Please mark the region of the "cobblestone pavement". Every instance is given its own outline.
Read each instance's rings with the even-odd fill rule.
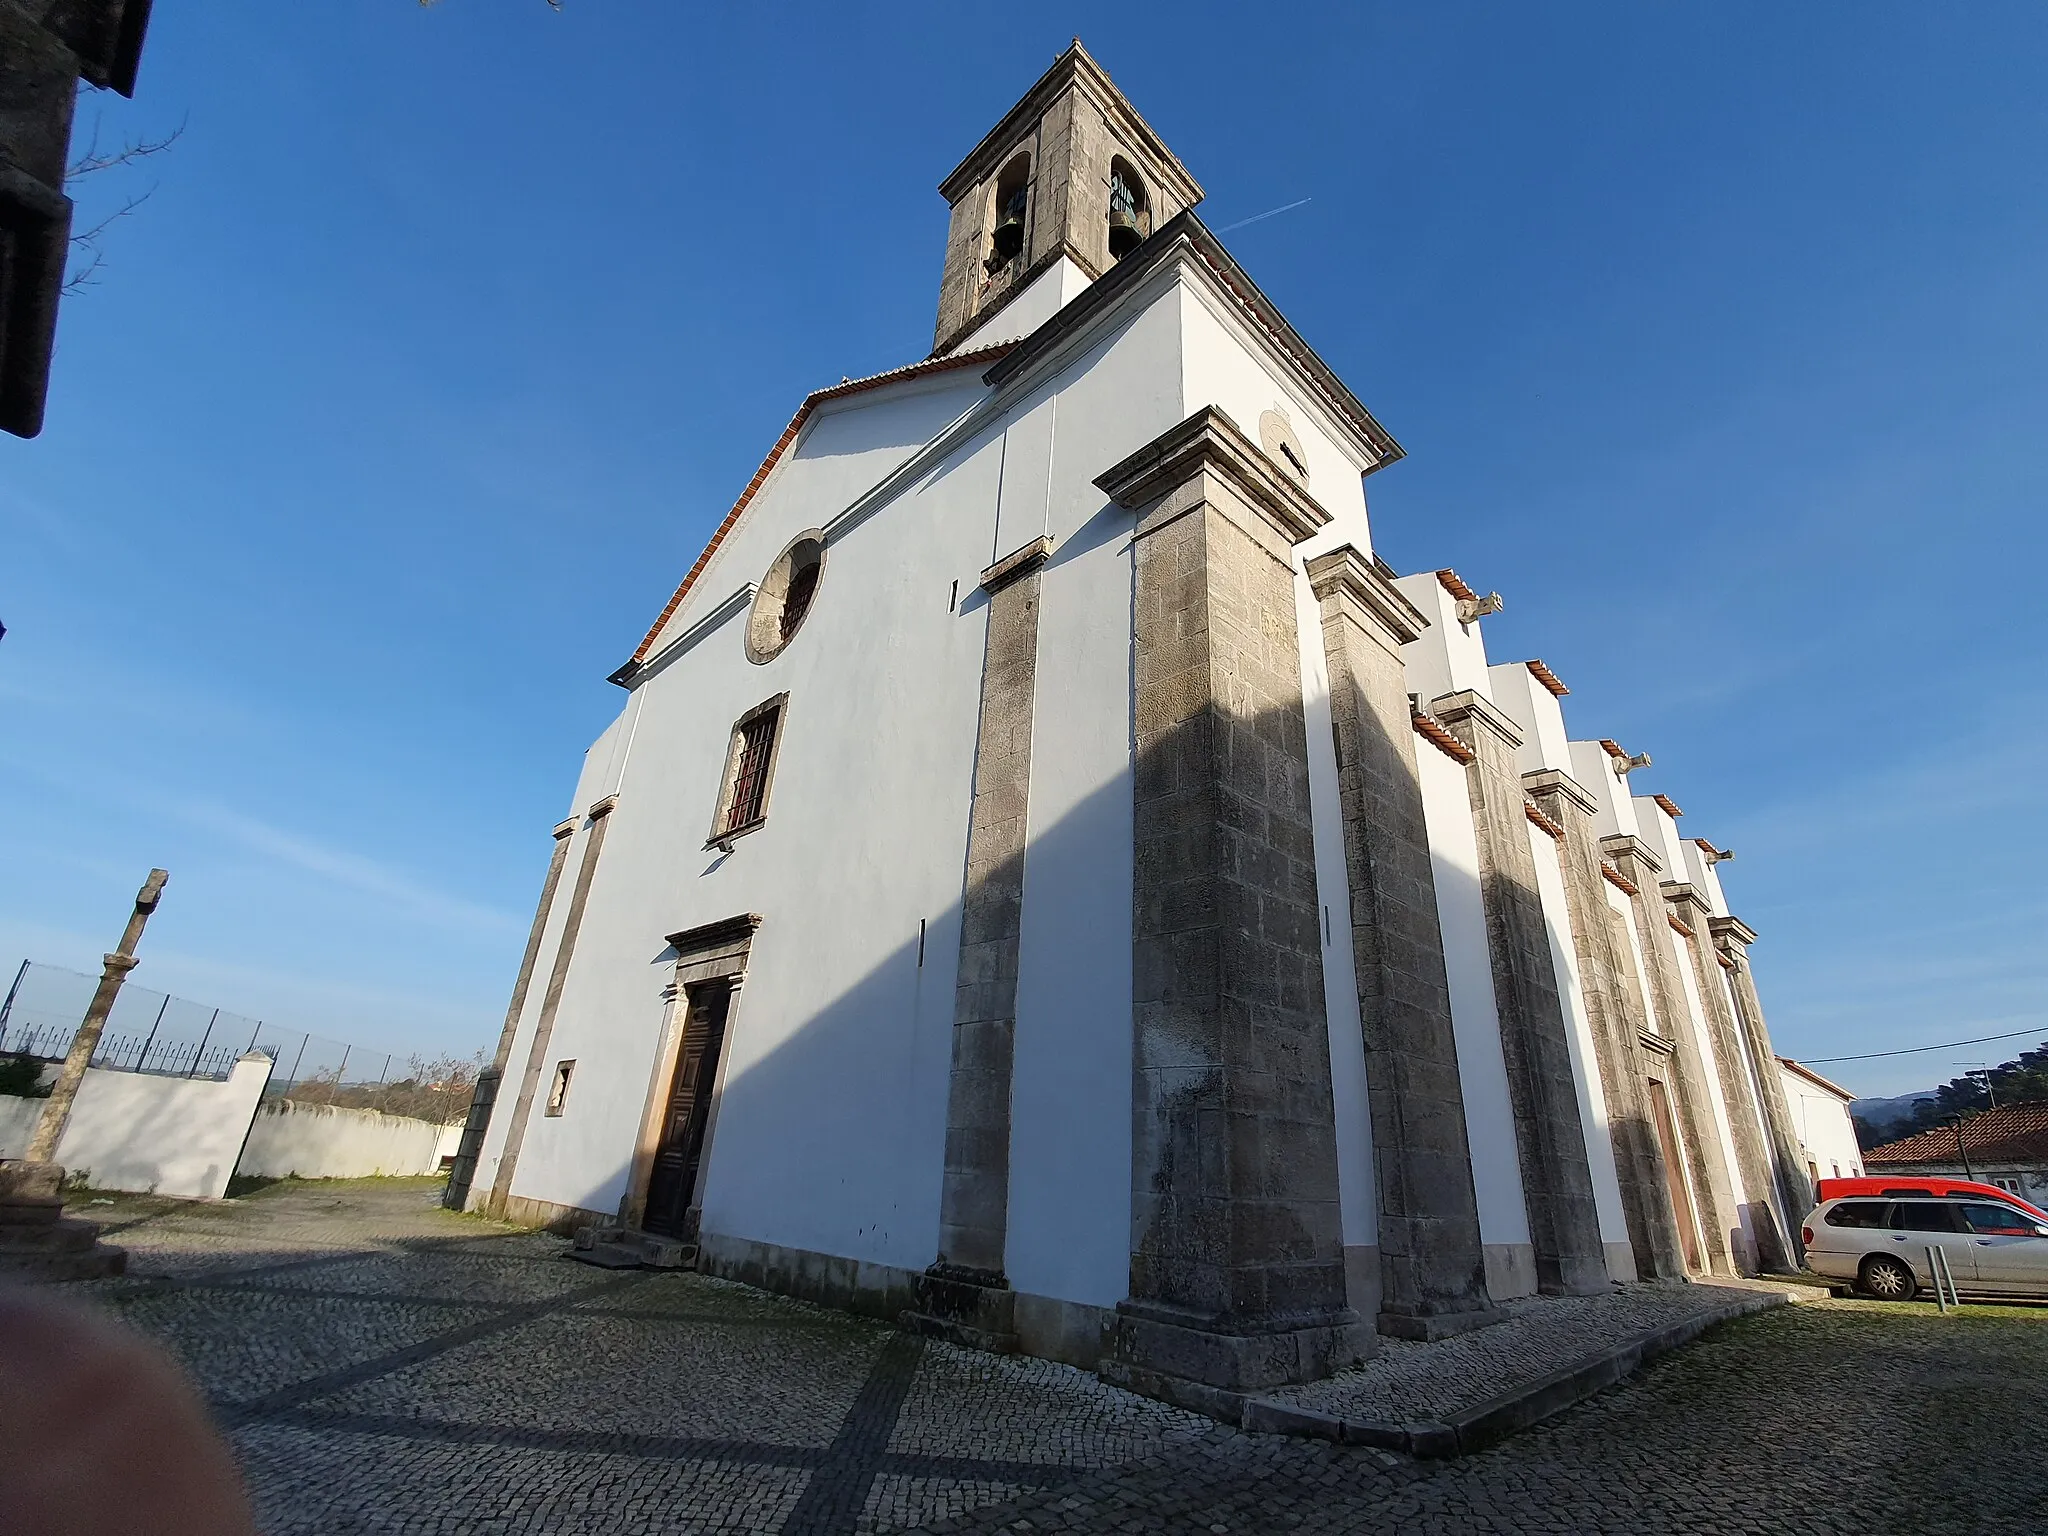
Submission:
[[[2034,1439],[2048,1416],[2048,1312],[1973,1307],[1944,1319],[1925,1306],[1808,1302],[1729,1325],[1621,1386],[1489,1451],[1451,1463],[1231,1431],[1044,1362],[986,1357],[700,1276],[595,1270],[563,1260],[561,1241],[439,1211],[423,1180],[278,1187],[226,1206],[123,1200],[87,1210],[133,1253],[129,1277],[78,1286],[170,1344],[192,1367],[240,1452],[267,1531],[364,1533],[943,1532],[1720,1532],[2015,1531],[2048,1529],[2048,1473]]]

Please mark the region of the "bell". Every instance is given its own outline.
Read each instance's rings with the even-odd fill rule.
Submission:
[[[1133,209],[1113,203],[1109,214],[1109,250],[1113,259],[1121,259],[1142,242],[1144,236]]]
[[[1024,220],[1019,212],[1011,212],[1006,214],[996,226],[992,236],[992,248],[995,255],[1000,261],[1007,261],[1015,257],[1023,248],[1025,233]]]

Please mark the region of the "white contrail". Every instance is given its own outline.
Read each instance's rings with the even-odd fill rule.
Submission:
[[[1312,198],[1306,197],[1234,222],[1214,232],[1218,234],[1226,233],[1275,216],[1310,202]]]

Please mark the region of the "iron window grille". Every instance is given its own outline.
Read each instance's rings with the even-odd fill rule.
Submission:
[[[771,699],[743,716],[733,727],[723,790],[710,841],[711,846],[752,829],[765,819],[787,694]]]

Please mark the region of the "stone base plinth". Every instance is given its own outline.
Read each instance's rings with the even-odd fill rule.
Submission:
[[[1507,1314],[1489,1307],[1456,1312],[1422,1315],[1381,1312],[1377,1319],[1378,1333],[1389,1337],[1422,1342],[1437,1342],[1502,1322]]]
[[[1171,1320],[1156,1310],[1128,1302],[1120,1305],[1108,1333],[1108,1353],[1097,1373],[1112,1384],[1233,1423],[1238,1422],[1245,1397],[1273,1388],[1317,1380],[1360,1364],[1374,1353],[1377,1342],[1372,1328],[1348,1308],[1267,1328],[1234,1331],[1194,1318]]]
[[[101,1278],[125,1272],[126,1250],[98,1242],[98,1223],[62,1216],[64,1168],[51,1162],[0,1159],[0,1277],[23,1280],[58,1281]]]
[[[1019,1341],[1015,1323],[1016,1294],[1000,1274],[940,1263],[930,1267],[916,1281],[917,1306],[901,1314],[900,1324],[911,1332],[1002,1355],[1016,1352]]]

